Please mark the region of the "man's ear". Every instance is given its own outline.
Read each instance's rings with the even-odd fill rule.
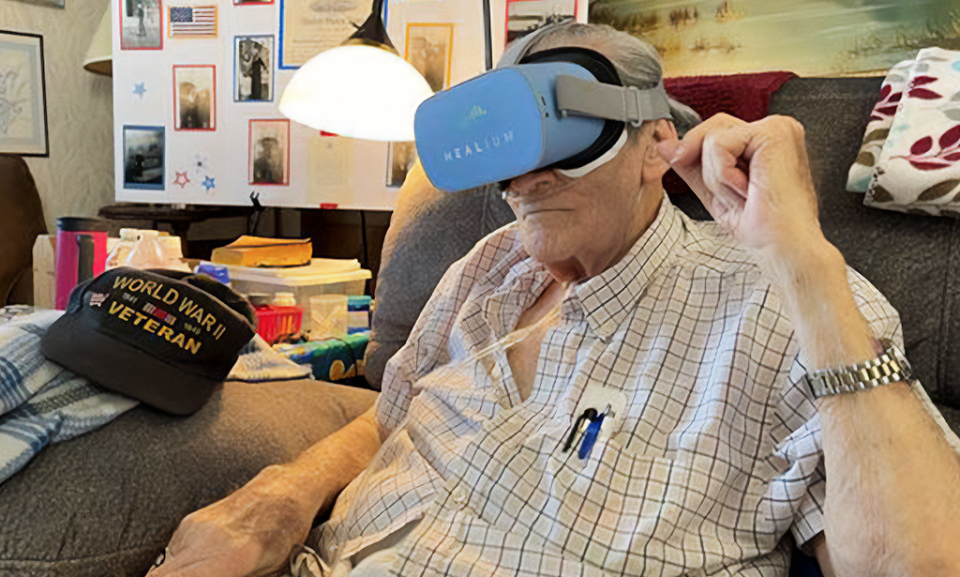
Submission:
[[[644,179],[649,181],[662,179],[663,175],[670,169],[670,165],[660,154],[655,144],[659,142],[678,138],[678,134],[674,125],[671,121],[664,119],[659,119],[653,124],[652,141],[651,145],[647,147],[644,153]]]
[[[660,142],[664,140],[678,139],[678,133],[672,121],[665,119],[660,119],[655,122],[653,136],[655,142]]]

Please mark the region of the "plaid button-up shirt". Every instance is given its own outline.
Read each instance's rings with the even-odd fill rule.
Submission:
[[[343,492],[324,530],[320,546],[328,558],[351,555],[419,518],[418,526],[396,548],[397,555],[384,574],[415,575],[786,575],[789,557],[788,531],[802,545],[821,531],[825,490],[819,417],[807,387],[792,324],[757,263],[714,225],[692,222],[665,199],[656,220],[623,259],[598,276],[576,285],[563,301],[559,318],[543,339],[532,394],[521,401],[503,346],[477,358],[475,354],[506,336],[551,281],[546,268],[526,255],[514,224],[493,233],[447,271],[422,313],[408,341],[388,365],[376,418],[394,431],[370,467]],[[562,447],[583,407],[580,397],[600,390],[626,402],[605,425],[587,460]],[[858,305],[878,338],[901,340],[897,313],[870,284],[852,270],[849,276]],[[930,406],[919,384],[915,392]]]

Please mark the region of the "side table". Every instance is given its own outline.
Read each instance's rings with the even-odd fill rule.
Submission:
[[[146,220],[151,222],[153,228],[157,228],[159,224],[166,224],[170,226],[174,234],[181,238],[184,256],[190,255],[187,249],[187,233],[191,224],[214,218],[243,217],[249,218],[254,212],[254,207],[190,205],[182,206],[130,203],[119,203],[102,207],[99,211],[100,216],[109,220],[120,221]]]

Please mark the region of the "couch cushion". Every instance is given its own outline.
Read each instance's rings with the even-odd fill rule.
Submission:
[[[834,79],[797,78],[787,82],[773,98],[771,112],[792,115],[804,125],[815,185],[820,198],[820,217],[825,236],[840,249],[849,264],[861,273],[885,295],[901,315],[907,356],[914,365],[915,372],[934,401],[960,409],[960,349],[952,345],[960,334],[960,320],[954,315],[960,295],[960,265],[955,247],[960,245],[960,231],[953,219],[897,214],[866,207],[862,204],[864,196],[844,190],[848,169],[855,160],[869,115],[878,95],[882,78],[856,78]]]
[[[199,412],[187,418],[174,417],[140,406],[99,429],[72,440],[46,448],[31,463],[0,486],[0,577],[88,577],[144,575],[184,515],[223,497],[243,484],[267,465],[289,461],[318,440],[335,431],[366,410],[377,396],[373,392],[315,381],[303,380],[263,384],[226,383]]]

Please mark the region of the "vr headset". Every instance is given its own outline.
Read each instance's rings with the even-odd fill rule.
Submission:
[[[624,86],[613,64],[599,52],[583,48],[563,47],[521,56],[518,64],[492,70],[437,94],[422,103],[414,116],[417,151],[426,175],[437,189],[451,192],[498,182],[503,183],[532,171],[555,168],[572,177],[580,176],[614,157],[626,141],[626,122],[638,126],[644,121],[670,118],[668,99],[662,84],[644,90]]]

